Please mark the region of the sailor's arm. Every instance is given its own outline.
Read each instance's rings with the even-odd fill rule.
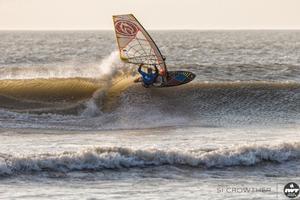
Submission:
[[[157,74],[158,74],[159,71],[156,65],[154,65],[156,75]]]
[[[159,72],[159,71],[156,65],[154,65],[155,71],[155,78],[158,76]]]
[[[142,74],[142,70],[141,69],[143,65],[144,64],[140,64],[138,70],[138,72]]]
[[[142,76],[146,76],[148,74],[146,73],[145,72],[141,70],[141,68],[143,65],[144,64],[140,64],[138,71]]]

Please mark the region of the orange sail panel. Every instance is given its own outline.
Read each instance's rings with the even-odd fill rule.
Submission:
[[[147,65],[151,66],[156,65],[160,70],[167,71],[165,62],[163,57],[160,51],[155,43],[149,34],[132,14],[126,15],[119,15],[113,16],[115,31],[119,49],[120,53],[120,58],[124,61],[130,63]]]

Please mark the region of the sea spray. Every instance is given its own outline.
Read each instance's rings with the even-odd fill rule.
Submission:
[[[118,51],[114,51],[108,56],[104,59],[102,61],[100,65],[99,66],[99,70],[98,79],[104,80],[101,87],[96,91],[95,91],[93,95],[85,104],[86,108],[82,111],[81,115],[84,116],[94,117],[102,113],[101,110],[101,106],[103,102],[102,102],[105,96],[108,89],[112,86],[114,79],[125,74],[128,69],[129,69],[129,65],[127,69],[125,65],[125,64],[120,61],[119,57],[119,53]]]
[[[115,72],[118,68],[122,68],[123,66],[121,62],[118,57],[118,51],[112,51],[108,56],[103,58],[100,64],[98,63],[83,63],[79,64],[66,62],[57,64],[58,63],[54,63],[43,65],[44,64],[38,65],[31,65],[21,66],[23,65],[16,66],[4,67],[0,67],[1,77],[0,75],[0,80],[11,79],[34,79],[41,78],[45,79],[58,78],[72,78],[76,77],[87,78],[100,78],[103,76],[109,76]]]
[[[117,70],[121,69],[123,66],[119,58],[119,52],[117,51],[113,51],[108,57],[104,58],[99,66],[100,76],[104,76],[102,75],[109,76],[113,76]]]

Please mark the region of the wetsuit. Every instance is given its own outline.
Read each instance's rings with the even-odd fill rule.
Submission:
[[[146,87],[148,87],[154,83],[158,75],[158,69],[154,64],[155,69],[155,73],[147,73],[142,71],[141,69],[142,65],[140,65],[138,69],[138,72],[142,75],[143,85]]]

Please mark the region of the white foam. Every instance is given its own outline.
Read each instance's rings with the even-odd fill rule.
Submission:
[[[246,145],[230,148],[221,148],[207,152],[200,149],[186,150],[173,149],[167,150],[153,149],[136,149],[117,147],[97,147],[77,152],[66,152],[55,154],[40,154],[27,156],[11,155],[1,155],[0,170],[0,175],[19,174],[24,174],[34,172],[52,171],[67,172],[86,170],[93,170],[98,171],[102,169],[114,169],[138,167],[147,167],[165,165],[179,165],[197,167],[219,167],[242,166],[248,166],[255,165],[262,162],[286,162],[290,160],[300,159],[300,142],[296,143],[284,143],[276,145]]]

